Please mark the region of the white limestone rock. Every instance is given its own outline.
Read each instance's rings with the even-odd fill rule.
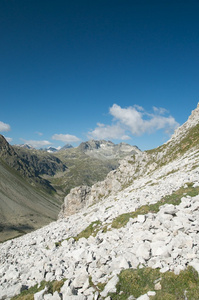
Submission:
[[[109,292],[114,293],[116,292],[116,284],[118,283],[119,279],[117,275],[116,275],[112,277],[106,285],[104,289],[100,294],[102,297],[106,297]]]
[[[142,295],[141,296],[136,299],[138,300],[150,300],[149,296],[146,294]]]
[[[44,289],[34,294],[34,300],[43,300],[44,293],[46,292],[47,288],[46,286]]]
[[[76,272],[74,281],[73,282],[73,286],[76,288],[82,288],[87,281],[88,279],[88,272],[87,274],[86,270],[81,270],[80,268],[80,270]]]
[[[149,260],[150,256],[150,253],[151,247],[150,243],[146,241],[146,242],[140,244],[136,252],[136,255],[139,260],[143,259],[145,260]]]

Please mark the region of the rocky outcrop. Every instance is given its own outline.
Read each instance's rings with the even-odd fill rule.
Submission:
[[[187,134],[188,131],[192,128],[196,126],[199,122],[199,101],[197,107],[197,108],[192,111],[191,114],[186,122],[181,126],[176,129],[170,140],[167,141],[167,144],[172,143],[180,143],[178,142],[184,138]]]
[[[71,190],[70,194],[69,194],[65,197],[64,204],[62,207],[60,214],[59,212],[59,217],[61,218],[66,216],[65,214],[65,210],[67,211],[67,215],[71,215],[76,213],[84,207],[87,203],[88,194],[89,196],[91,191],[90,187],[86,186],[81,186]]]

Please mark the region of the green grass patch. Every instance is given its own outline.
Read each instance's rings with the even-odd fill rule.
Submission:
[[[100,220],[92,222],[92,223],[88,226],[81,232],[76,236],[74,237],[69,237],[66,239],[65,240],[70,240],[72,238],[76,241],[77,241],[81,238],[86,238],[86,239],[90,237],[91,235],[95,237],[97,234],[99,230],[103,229],[102,226],[102,224]],[[59,247],[64,240],[61,241],[55,242],[55,246],[58,247]]]
[[[162,166],[169,162],[173,161],[175,159],[180,156],[184,154],[189,150],[193,148],[194,148],[198,149],[199,145],[199,124],[197,124],[197,125],[189,129],[185,137],[182,138],[179,143],[176,143],[170,142],[159,147],[151,150],[147,150],[146,153],[147,153],[151,156],[151,160],[147,163],[150,164],[155,160],[157,164],[157,168]],[[165,152],[163,157],[160,159],[157,158],[159,152]]]
[[[95,237],[100,229],[102,229],[102,224],[100,220],[92,222],[87,228],[86,228],[75,237],[74,236],[75,241],[77,241],[81,238],[89,238],[91,235]]]
[[[36,285],[28,289],[23,291],[18,295],[10,299],[13,300],[34,300],[34,294],[42,290],[46,287],[47,287],[45,294],[53,294],[55,291],[60,292],[60,290],[64,283],[66,279],[63,279],[59,281],[56,280],[51,282],[42,281],[39,286],[37,283]]]
[[[106,283],[99,283],[95,285],[92,280],[92,278],[93,277],[89,276],[89,287],[92,287],[96,290],[94,291],[102,292],[104,290]]]
[[[128,222],[130,218],[135,218],[139,215],[144,215],[150,212],[153,213],[157,213],[162,205],[167,204],[179,205],[183,196],[187,196],[188,195],[192,197],[193,197],[199,194],[199,187],[193,187],[193,183],[187,183],[187,187],[182,187],[170,195],[164,196],[161,200],[154,204],[146,205],[142,206],[139,208],[134,212],[126,213],[122,214],[115,218],[112,222],[112,228],[120,228],[125,226]]]
[[[158,269],[144,268],[138,269],[140,268],[136,269],[127,269],[120,272],[119,277],[119,281],[116,286],[116,293],[110,293],[109,296],[110,296],[112,300],[125,300],[131,295],[132,295],[137,298],[138,297],[144,294],[148,291],[150,290],[154,290],[154,282],[160,277],[160,273]]]
[[[107,207],[106,206],[105,211],[106,211],[110,208],[112,208],[114,206],[112,205]]]
[[[189,267],[183,271],[181,271],[179,275],[176,275],[172,272],[160,273],[159,269],[146,268],[136,269],[129,269],[121,271],[119,275],[119,281],[116,287],[116,293],[108,293],[112,300],[126,300],[131,294],[136,298],[150,291],[155,291],[155,284],[160,281],[161,289],[156,291],[156,295],[150,297],[150,299],[157,300],[178,300],[183,299],[194,300],[199,299],[199,277],[197,272],[193,267]]]

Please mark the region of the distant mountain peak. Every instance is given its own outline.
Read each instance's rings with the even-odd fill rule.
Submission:
[[[91,140],[84,142],[82,142],[79,146],[79,148],[83,151],[98,149],[105,145],[108,146],[113,146],[114,144],[113,142],[104,140],[97,140],[91,139]]]
[[[54,153],[58,151],[57,148],[51,147],[49,147],[45,150],[49,153]]]
[[[61,151],[67,149],[73,148],[74,147],[70,144],[67,144],[63,146],[59,151]]]
[[[109,159],[122,158],[126,156],[126,155],[130,155],[141,152],[141,151],[138,147],[130,145],[126,143],[114,144],[113,142],[104,140],[89,140],[89,141],[81,143],[78,148],[83,152],[92,157],[102,159]]]
[[[22,144],[17,146],[19,146],[19,147],[27,149],[36,149],[34,147],[29,144]]]

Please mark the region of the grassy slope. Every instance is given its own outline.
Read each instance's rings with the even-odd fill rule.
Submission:
[[[41,227],[47,224],[53,220],[57,220],[57,215],[60,209],[60,204],[56,198],[52,195],[46,193],[33,187],[26,181],[15,171],[9,167],[0,159],[0,227],[0,240],[1,242]]]
[[[187,133],[178,141],[177,142],[171,141],[157,148],[151,150],[145,151],[149,154],[152,155],[157,155],[162,152],[164,153],[164,156],[159,159],[156,156],[156,161],[160,166],[171,161],[187,152],[189,150],[193,148],[199,149],[199,124],[197,124],[197,125],[189,129]]]

